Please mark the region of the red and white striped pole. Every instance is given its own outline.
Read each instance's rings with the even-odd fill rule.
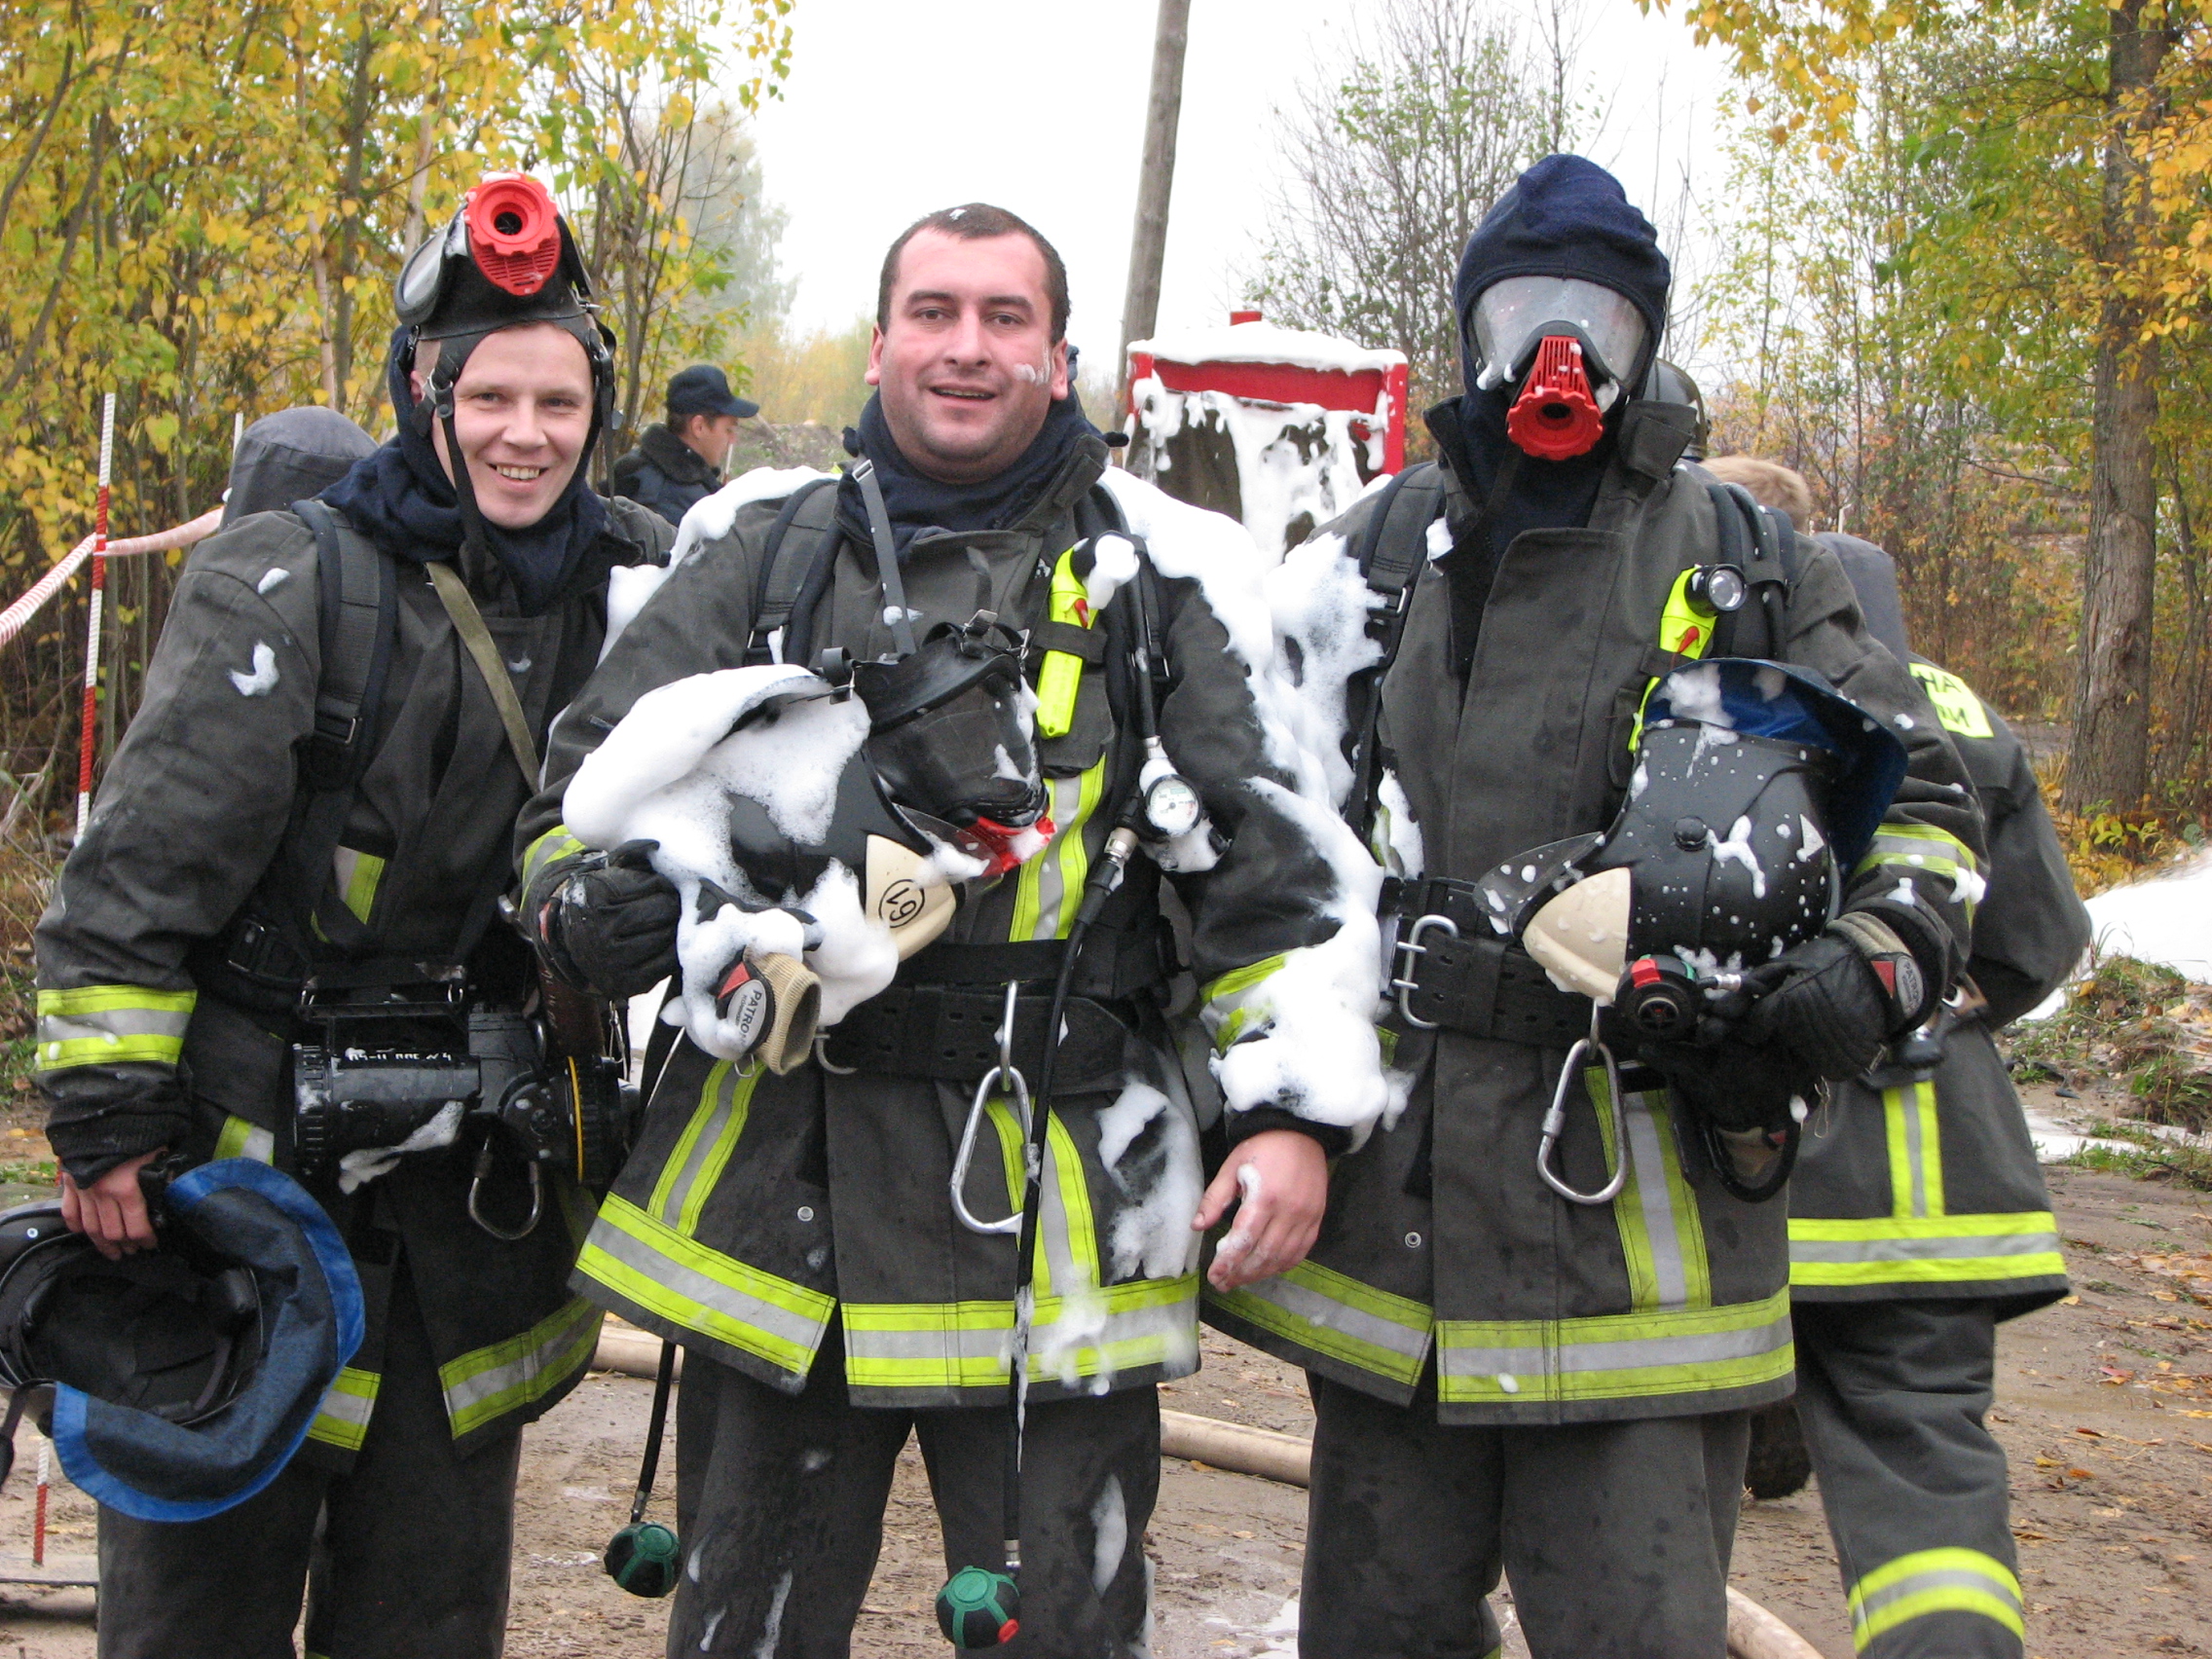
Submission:
[[[47,1536],[50,1488],[49,1444],[43,1434],[38,1436],[38,1457],[36,1477],[33,1552],[33,1566],[44,1566]]]
[[[98,693],[98,672],[106,567],[115,403],[113,391],[103,396],[93,550],[92,564],[76,825],[76,836],[81,839],[87,826],[92,785]]]

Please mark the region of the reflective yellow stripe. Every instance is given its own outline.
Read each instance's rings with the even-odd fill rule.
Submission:
[[[83,1065],[147,1062],[175,1065],[198,996],[195,990],[166,991],[131,985],[95,985],[63,990],[42,989],[37,994],[37,1061],[40,1069],[55,1070]]]
[[[1072,927],[1088,866],[1083,829],[1097,808],[1105,787],[1106,758],[1102,756],[1098,762],[1077,777],[1048,780],[1055,835],[1051,845],[1020,867],[1009,939],[1015,941],[1064,938]]]
[[[1047,651],[1043,656],[1036,687],[1035,730],[1040,738],[1063,737],[1071,728],[1084,666],[1082,658],[1068,652]],[[1073,572],[1073,547],[1059,557],[1051,583],[1048,613],[1051,621],[1089,628],[1094,620],[1088,607],[1086,586]]]
[[[1931,1080],[1883,1089],[1882,1094],[1893,1200],[1894,1218],[1941,1217],[1944,1212],[1941,1157],[1936,1088]]]
[[[1705,1309],[1547,1320],[1438,1320],[1439,1398],[1446,1403],[1544,1404],[1721,1391],[1766,1382],[1788,1375],[1794,1366],[1787,1288],[1759,1301]]]
[[[685,1236],[695,1235],[700,1212],[727,1165],[749,1115],[750,1098],[762,1072],[757,1063],[739,1066],[724,1060],[712,1067],[702,1088],[699,1104],[664,1166],[645,1208]]]
[[[1038,1297],[1027,1368],[1032,1382],[1056,1381],[1071,1386],[1081,1380],[1155,1366],[1189,1369],[1195,1365],[1198,1278],[1194,1273],[1171,1279],[1136,1280],[1068,1296]],[[940,1304],[842,1305],[848,1382],[855,1387],[935,1389],[1002,1386],[1008,1382],[1014,1309],[1011,1300]]]
[[[346,1366],[327,1390],[309,1431],[309,1437],[351,1452],[358,1451],[365,1440],[381,1380],[378,1374]]]
[[[2009,1214],[1849,1219],[1792,1219],[1789,1224],[1792,1285],[1810,1288],[1862,1285],[1961,1283],[2065,1276],[2066,1269],[2054,1218],[2048,1211]]]
[[[267,1163],[274,1162],[274,1132],[232,1114],[226,1117],[212,1155],[216,1161],[240,1157]]]
[[[452,1432],[457,1439],[507,1414],[538,1401],[586,1367],[595,1350],[604,1317],[599,1308],[579,1298],[571,1301],[525,1333],[462,1355],[439,1368]]]
[[[800,1378],[806,1374],[836,1303],[830,1296],[786,1280],[706,1247],[616,1195],[608,1195],[580,1255],[576,1271],[652,1314],[710,1339],[756,1355]]]
[[[1628,1093],[1623,1114],[1628,1136],[1628,1173],[1612,1206],[1621,1238],[1635,1310],[1711,1307],[1711,1277],[1700,1209],[1694,1191],[1682,1173],[1665,1089]],[[1603,1067],[1584,1072],[1585,1090],[1596,1112],[1608,1163],[1617,1157],[1610,1113],[1603,1109],[1606,1085]]]
[[[334,856],[334,867],[343,903],[356,918],[365,923],[369,920],[377,891],[387,865],[385,858],[340,846]]]
[[[1958,735],[1986,740],[1994,735],[1984,705],[1963,680],[1932,664],[1914,661],[1908,665],[1912,674],[1921,683],[1944,729]]]
[[[1988,1617],[2018,1637],[2024,1637],[2021,1590],[2015,1574],[2000,1561],[1982,1552],[1964,1548],[1942,1548],[1912,1553],[1888,1563],[1860,1578],[1848,1595],[1856,1649],[1862,1651],[1882,1635],[1917,1617],[1940,1611],[1963,1611]]]
[[[553,862],[589,851],[587,847],[563,825],[557,825],[533,842],[524,857],[522,884],[527,891],[535,881],[540,871]]]
[[[1227,973],[1202,988],[1199,994],[1201,1022],[1206,1026],[1218,1051],[1225,1051],[1250,1027],[1272,1017],[1272,1000],[1261,993],[1268,980],[1287,963],[1289,953],[1279,953]]]
[[[1930,826],[1885,821],[1852,873],[1854,880],[1873,872],[1886,871],[1906,877],[1920,871],[1943,879],[1971,918],[1984,886],[1977,861],[1969,847],[1947,832]]]
[[[1427,1353],[1433,1322],[1428,1307],[1382,1291],[1308,1259],[1281,1274],[1228,1292],[1207,1289],[1208,1300],[1232,1314],[1314,1351],[1408,1386],[1418,1381]]]

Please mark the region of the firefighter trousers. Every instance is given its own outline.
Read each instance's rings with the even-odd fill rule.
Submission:
[[[2005,1454],[1983,1424],[1993,1390],[1995,1321],[1989,1302],[1932,1300],[1798,1303],[1793,1311],[1798,1371],[1797,1410],[1842,1571],[1859,1653],[1870,1659],[2021,1659],[2023,1627]]]
[[[801,1394],[789,1396],[695,1353],[688,1353],[678,1404],[678,1527],[685,1562],[668,1630],[669,1655],[728,1654],[762,1659],[845,1659],[876,1562],[895,1467],[910,1430],[918,1440],[941,1526],[947,1574],[966,1565],[1002,1567],[1007,1407],[910,1410],[853,1406],[846,1395],[842,1348],[832,1328]],[[1147,1386],[1088,1398],[1029,1404],[1024,1446],[1020,1634],[994,1651],[1014,1659],[1121,1659],[1143,1646],[1150,1608],[1144,1540],[1161,1478],[1157,1392]],[[934,1611],[911,1614],[915,1636],[934,1629]]]
[[[1719,1659],[1725,1647],[1725,1585],[1748,1443],[1749,1416],[1745,1412],[1551,1426],[1447,1426],[1437,1423],[1433,1382],[1402,1408],[1309,1372],[1316,1417],[1299,1649],[1302,1659],[1480,1659],[1498,1650],[1498,1631],[1484,1599],[1505,1575],[1533,1659]]]
[[[297,1459],[256,1496],[204,1521],[171,1524],[141,1522],[103,1507],[99,1517],[98,1659],[293,1659],[292,1638],[306,1594],[308,1653],[320,1659],[498,1659],[504,1641],[521,1431],[496,1438],[465,1456],[456,1456],[439,1379],[404,1266],[391,1288],[381,1382],[364,1441],[348,1473],[336,1474]]]

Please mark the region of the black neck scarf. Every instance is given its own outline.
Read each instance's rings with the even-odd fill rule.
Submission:
[[[396,333],[387,362],[387,385],[399,427],[398,436],[359,461],[319,498],[341,512],[355,529],[394,556],[423,563],[455,561],[465,536],[457,498],[427,433],[418,424],[403,352],[404,328]],[[539,615],[560,594],[586,552],[610,523],[605,502],[587,487],[582,463],[547,514],[535,525],[514,531],[487,523],[484,528],[489,551],[512,580],[522,613]]]
[[[914,537],[930,529],[960,533],[1014,526],[1045,493],[1079,445],[1099,435],[1072,392],[1051,404],[1042,428],[1022,455],[1001,474],[974,484],[953,484],[931,479],[915,469],[895,444],[877,396],[871,396],[858,423],[861,453],[874,463],[902,564]],[[858,483],[848,474],[839,486],[839,515],[866,536],[866,517]]]

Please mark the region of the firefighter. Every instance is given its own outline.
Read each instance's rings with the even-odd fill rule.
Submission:
[[[151,1162],[250,1157],[301,1172],[350,1245],[365,1291],[367,1334],[289,1466],[259,1495],[211,1519],[169,1525],[102,1510],[99,1652],[107,1659],[271,1659],[289,1654],[308,1578],[307,1648],[328,1656],[496,1656],[503,1642],[520,1431],[579,1381],[593,1352],[600,1312],[565,1287],[589,1200],[436,1099],[395,1098],[383,1145],[340,1140],[325,1099],[312,1137],[294,1108],[300,1056],[409,1054],[450,1076],[469,1063],[468,1026],[524,1011],[535,994],[532,955],[495,910],[509,877],[511,826],[535,778],[524,758],[598,660],[609,569],[664,558],[670,532],[642,508],[600,500],[582,470],[611,405],[611,356],[569,232],[541,185],[514,174],[490,177],[404,267],[387,378],[399,431],[313,499],[245,516],[200,545],[180,579],[139,708],[37,931],[40,1068],[68,1223],[114,1256],[153,1242],[139,1173]]]
[[[930,214],[896,240],[884,262],[856,464],[804,495],[749,505],[671,574],[555,729],[543,790],[522,824],[527,911],[553,960],[604,994],[636,994],[675,969],[676,897],[661,873],[583,849],[562,821],[572,778],[626,712],[658,685],[758,659],[831,667],[837,651],[896,681],[936,642],[970,641],[980,664],[1005,627],[1026,638],[1039,774],[991,718],[900,724],[880,706],[865,750],[890,798],[919,808],[939,780],[975,779],[928,801],[940,830],[1005,873],[966,884],[945,934],[827,1032],[820,1058],[785,1072],[710,1055],[686,1038],[649,1060],[645,1137],[593,1229],[578,1270],[588,1295],[687,1348],[679,1422],[679,1527],[687,1556],[670,1627],[670,1652],[843,1654],[868,1583],[896,1456],[914,1429],[929,1466],[955,1589],[1007,1575],[1009,1531],[1020,1533],[1019,1616],[1009,1653],[1132,1655],[1146,1642],[1149,1596],[1143,1538],[1160,1479],[1156,1382],[1196,1369],[1198,1234],[1243,1198],[1214,1272],[1225,1284],[1286,1268],[1305,1253],[1325,1190],[1325,1156],[1357,1142],[1384,1105],[1363,949],[1340,992],[1323,968],[1341,929],[1341,880],[1296,806],[1255,701],[1250,618],[1220,612],[1237,569],[1257,605],[1256,562],[1237,530],[1115,471],[1069,387],[1066,273],[1049,242],[1014,214],[977,203]],[[1016,1242],[1004,1220],[1022,1203],[1025,1144],[997,1036],[1012,1006],[1011,1069],[1037,1083],[1051,998],[1079,910],[1091,904],[1133,833],[1144,839],[1075,959],[1044,1152],[1017,1518],[1007,1528],[1010,1347],[1016,1326]],[[1192,968],[1223,1055],[1225,1162],[1209,1188],[1200,1174],[1194,1093],[1162,1018],[1169,952],[1161,869],[1189,905]],[[1050,835],[1044,850],[1008,868],[1011,824]],[[976,1131],[964,1184],[949,1190],[965,1127]]]
[[[647,426],[636,447],[616,460],[611,470],[612,494],[640,501],[673,525],[679,524],[689,507],[720,487],[723,467],[736,441],[740,421],[758,415],[757,403],[734,395],[721,369],[701,363],[680,371],[667,385],[667,422]]]
[[[2033,1142],[1994,1036],[2072,977],[2092,933],[2025,752],[2006,721],[1956,676],[1909,650],[1891,560],[1870,542],[1835,535],[1872,632],[1917,677],[1972,776],[1985,818],[1989,869],[1961,990],[1934,1020],[1890,1048],[1877,1067],[1836,1087],[1826,1122],[1807,1141],[1790,1188],[1791,1288],[1798,1364],[1794,1420],[1754,1424],[1754,1449],[1782,1456],[1798,1426],[1836,1545],[1858,1650],[1878,1659],[2020,1659],[2024,1634],[2005,1454],[1983,1423],[1992,1399],[1996,1326],[2067,1295],[2068,1277]],[[1759,458],[1724,457],[1711,470],[1809,524],[1811,497],[1800,474]]]
[[[1806,1102],[1928,1014],[1952,979],[1978,887],[1979,830],[1962,770],[1913,680],[1865,637],[1835,561],[1678,461],[1695,428],[1695,410],[1640,394],[1666,320],[1669,272],[1652,228],[1607,173],[1576,156],[1550,156],[1523,174],[1467,243],[1455,288],[1467,391],[1427,414],[1440,456],[1316,534],[1346,582],[1366,581],[1374,652],[1331,716],[1345,732],[1344,811],[1392,869],[1382,900],[1394,940],[1394,1065],[1411,1090],[1393,1126],[1337,1163],[1317,1246],[1290,1272],[1207,1299],[1214,1323],[1308,1369],[1317,1416],[1300,1641],[1307,1659],[1476,1659],[1496,1642],[1483,1599],[1505,1572],[1531,1650],[1538,1658],[1718,1653],[1750,1409],[1788,1395],[1792,1368],[1785,1205],[1774,1200]],[[1707,656],[1780,660],[1845,698],[1902,744],[1902,781],[1839,878],[1842,911],[1776,916],[1788,947],[1706,955],[1687,1041],[1645,1043],[1626,1066],[1590,995],[1566,992],[1520,940],[1512,917],[1582,869],[1611,824],[1662,788],[1644,722],[1665,696],[1718,722],[1728,683],[1697,666]],[[1831,857],[1793,822],[1757,829],[1685,807],[1663,835],[1705,885],[1744,876],[1747,903],[1772,892],[1790,846]],[[1724,766],[1738,732],[1715,730],[1695,745]],[[1308,664],[1346,659],[1319,639],[1301,643]]]

